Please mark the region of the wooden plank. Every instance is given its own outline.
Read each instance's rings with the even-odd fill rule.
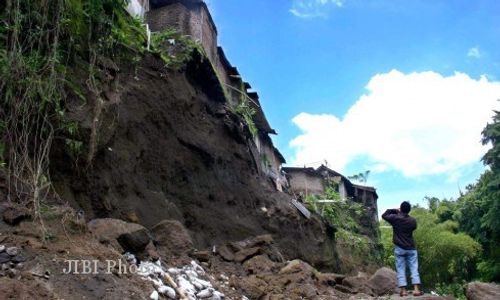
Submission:
[[[311,212],[301,203],[294,199],[292,199],[292,204],[308,219],[310,219],[311,215]]]

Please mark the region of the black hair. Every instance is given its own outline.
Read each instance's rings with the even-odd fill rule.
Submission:
[[[411,208],[411,206],[409,202],[405,201],[401,203],[400,207],[400,211],[403,213],[408,214],[410,212]]]

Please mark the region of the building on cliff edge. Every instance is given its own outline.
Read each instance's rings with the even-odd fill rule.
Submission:
[[[282,191],[287,184],[285,176],[281,169],[281,165],[286,162],[279,150],[274,146],[270,135],[276,134],[275,130],[271,128],[261,105],[258,94],[251,90],[251,85],[243,80],[237,68],[231,64],[222,48],[218,46],[218,31],[206,3],[202,0],[130,0],[126,10],[133,16],[144,17],[148,30],[156,32],[168,29],[174,29],[200,43],[213,67],[227,96],[227,105],[234,110],[243,101],[248,101],[248,105],[254,110],[253,120],[257,131],[249,141],[251,152],[258,172],[272,181],[278,191]]]
[[[282,168],[286,175],[289,186],[289,190],[294,194],[303,198],[310,195],[316,196],[320,196],[325,194],[326,189],[329,184],[334,183],[338,186],[338,192],[343,200],[350,199],[355,202],[362,204],[372,215],[373,220],[378,221],[378,209],[377,205],[378,195],[374,187],[354,184],[345,176],[331,169],[324,165],[315,169],[310,167],[286,167]]]

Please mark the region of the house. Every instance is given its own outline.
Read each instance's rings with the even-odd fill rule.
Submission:
[[[302,167],[284,167],[281,169],[285,172],[289,187],[289,191],[295,195],[305,197],[309,195],[323,195],[325,191],[325,181],[323,176],[313,168]]]
[[[171,28],[175,29],[184,34],[190,36],[195,40],[200,42],[210,60],[214,65],[218,58],[217,51],[217,29],[205,2],[201,0],[149,0],[149,9],[144,18],[153,32]]]
[[[338,191],[342,199],[350,199],[355,202],[359,203],[370,210],[375,220],[378,220],[377,205],[378,195],[375,188],[362,185],[354,184],[345,176],[323,165],[322,165],[316,169],[310,168],[283,167],[283,170],[286,174],[288,181],[290,190],[295,194],[304,196],[311,195],[324,195],[328,185],[333,182],[338,186]]]
[[[248,101],[248,105],[254,110],[253,121],[257,130],[252,139],[248,141],[258,173],[271,179],[278,190],[282,191],[287,179],[281,171],[281,166],[285,161],[279,150],[275,148],[269,134],[277,134],[271,127],[265,115],[259,100],[259,95],[251,90],[251,85],[243,80],[237,68],[231,65],[222,48],[217,46],[217,30],[206,4],[201,0],[130,0],[143,3],[146,21],[153,32],[171,28],[191,37],[195,40],[200,42],[218,77],[226,93],[228,104],[232,109],[236,109],[243,101]]]
[[[338,191],[342,199],[346,199],[350,197],[354,194],[354,187],[350,180],[343,175],[329,168],[324,165],[322,165],[315,170],[320,173],[324,179],[328,182],[335,182],[338,186]]]

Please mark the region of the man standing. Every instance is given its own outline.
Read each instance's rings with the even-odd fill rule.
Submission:
[[[412,283],[414,286],[413,296],[419,296],[423,294],[420,289],[420,285],[421,283],[418,270],[418,257],[413,236],[413,231],[418,227],[415,219],[407,214],[411,211],[411,204],[405,201],[400,204],[400,209],[388,209],[381,217],[393,226],[393,242],[395,245],[395,251],[398,286],[400,289],[400,296],[407,296],[406,288],[407,284],[406,275],[406,265],[408,264],[410,268]]]

